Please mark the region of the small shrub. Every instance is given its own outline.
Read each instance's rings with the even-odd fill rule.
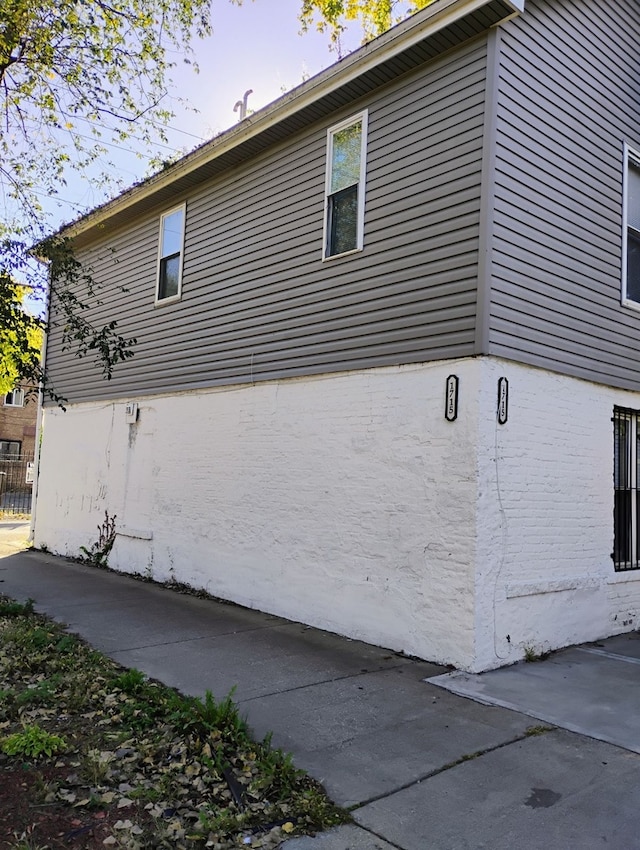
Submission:
[[[51,734],[37,725],[26,726],[22,732],[12,734],[3,740],[1,746],[4,753],[11,756],[23,756],[37,758],[44,754],[49,756],[62,751],[66,748],[66,741],[62,737]]]

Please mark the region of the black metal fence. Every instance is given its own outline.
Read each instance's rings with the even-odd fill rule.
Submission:
[[[34,468],[33,457],[22,455],[0,457],[0,514],[30,514],[31,510]]]

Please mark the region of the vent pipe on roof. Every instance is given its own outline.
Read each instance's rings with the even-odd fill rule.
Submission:
[[[248,97],[254,92],[251,90],[247,90],[244,94],[242,100],[238,100],[234,106],[233,111],[236,112],[240,112],[239,118],[240,122],[246,118],[247,110],[247,105]]]

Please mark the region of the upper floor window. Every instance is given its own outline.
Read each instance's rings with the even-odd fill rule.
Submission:
[[[186,204],[180,206],[161,215],[160,225],[157,290],[155,303],[179,300],[181,293],[185,214]]]
[[[24,390],[20,388],[16,388],[5,396],[4,404],[5,406],[24,407]]]
[[[328,130],[325,202],[324,247],[323,257],[327,258],[362,249],[363,245],[367,118],[368,113],[364,112]]]
[[[623,302],[640,308],[640,156],[629,149],[625,147],[625,211],[624,220],[625,234],[623,252]]]

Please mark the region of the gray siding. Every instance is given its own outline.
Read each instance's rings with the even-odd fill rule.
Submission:
[[[529,0],[524,15],[501,28],[498,100],[489,351],[494,354],[621,387],[640,388],[640,314],[621,305],[623,141],[640,146],[640,5],[634,0]]]
[[[229,383],[473,355],[486,67],[486,39],[482,37],[405,76],[242,164],[230,169],[172,202],[187,201],[186,234],[182,301],[154,309],[159,210],[87,251],[87,261],[105,287],[93,317],[97,322],[117,319],[120,332],[138,338],[134,359],[118,366],[111,382],[100,381],[94,364],[61,351],[58,331],[52,332],[47,360],[56,389],[71,401],[139,395]],[[369,108],[364,251],[322,263],[322,239],[326,127],[363,108]]]

